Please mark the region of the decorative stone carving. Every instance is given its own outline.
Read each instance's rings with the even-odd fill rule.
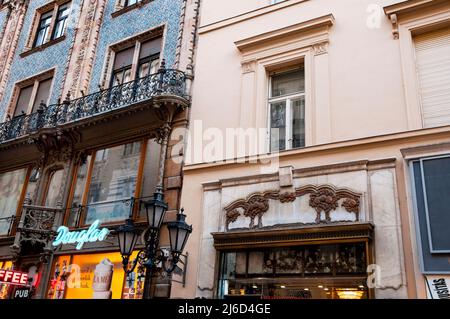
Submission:
[[[256,64],[256,62],[254,61],[249,61],[251,62],[246,62],[242,64],[242,71],[244,74],[247,73],[255,72]]]
[[[330,224],[331,220],[330,213],[335,210],[340,206],[350,213],[354,213],[357,221],[359,221],[360,207],[360,199],[362,195],[347,189],[338,189],[330,185],[325,185],[319,186],[309,185],[295,189],[295,192],[290,192],[280,193],[280,191],[269,191],[262,193],[255,193],[246,198],[235,201],[224,208],[226,215],[226,229],[229,230],[229,225],[237,221],[240,216],[250,217],[251,220],[248,228],[259,228],[263,227],[262,220],[262,216],[270,209],[269,200],[277,200],[283,203],[289,203],[293,202],[300,197],[309,195],[309,206],[317,212],[316,223],[321,223],[321,213],[325,212],[325,222]],[[255,218],[258,218],[258,222],[255,224]]]
[[[236,209],[226,212],[226,226],[228,230],[228,228],[229,224],[235,222],[241,214],[238,209]]]

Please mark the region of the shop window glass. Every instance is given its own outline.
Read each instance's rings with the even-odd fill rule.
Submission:
[[[368,298],[368,293],[366,285],[366,269],[367,265],[365,249],[365,243],[349,244],[320,245],[234,252],[222,253],[219,286],[219,298],[256,297],[267,299],[353,299]]]
[[[131,210],[128,200],[135,196],[137,177],[140,158],[140,154],[126,155],[125,149],[127,145],[122,145],[104,150],[97,151],[92,173],[90,184],[91,185],[88,196],[87,210],[85,224],[91,224],[96,220],[103,222],[113,222],[127,219],[130,216]]]
[[[135,271],[127,277],[122,267],[122,259],[120,253],[103,253],[101,254],[94,254],[67,256],[61,256],[57,257],[53,267],[49,288],[47,295],[48,299],[141,299],[143,293],[144,275],[144,271],[143,267],[136,267]],[[132,261],[137,255],[136,251],[132,256]]]
[[[8,293],[10,286],[11,285],[7,284],[0,283],[0,300],[7,299],[8,299]],[[13,267],[13,265],[11,261],[0,261],[0,269],[5,270],[11,270]]]
[[[15,216],[19,203],[20,197],[23,187],[25,180],[27,170],[26,168],[17,170],[3,173],[0,173],[0,235],[7,235],[10,228],[11,222],[11,218]]]

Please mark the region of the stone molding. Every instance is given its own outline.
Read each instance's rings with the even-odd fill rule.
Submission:
[[[298,188],[293,192],[269,191],[261,193],[256,193],[252,194],[246,198],[237,200],[226,206],[224,210],[226,213],[226,229],[229,230],[229,225],[234,222],[240,217],[244,216],[250,218],[249,229],[263,228],[262,221],[262,216],[269,210],[270,206],[269,199],[273,200],[277,200],[283,203],[293,202],[299,197],[310,195],[309,206],[317,212],[316,223],[321,223],[321,213],[324,212],[326,218],[325,222],[330,224],[331,220],[330,213],[341,205],[347,212],[355,214],[355,220],[359,221],[360,208],[362,194],[343,188],[337,188],[331,185],[324,185],[318,186],[312,185],[309,185]],[[342,200],[345,200],[340,204],[338,202]]]

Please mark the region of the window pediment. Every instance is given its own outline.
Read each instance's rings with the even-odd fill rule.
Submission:
[[[262,47],[267,47],[274,43],[285,42],[292,38],[297,37],[301,34],[305,34],[313,30],[324,30],[327,34],[328,28],[333,25],[335,21],[333,14],[329,14],[324,16],[320,17],[283,28],[240,40],[235,42],[236,47],[243,53]]]

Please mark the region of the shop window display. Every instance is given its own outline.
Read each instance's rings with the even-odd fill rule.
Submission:
[[[136,267],[134,272],[126,276],[122,267],[122,259],[120,253],[103,253],[101,254],[84,254],[86,255],[60,256],[56,257],[53,268],[47,296],[48,299],[141,299],[143,293],[144,277],[145,273],[143,267]],[[131,257],[135,258],[137,253]]]
[[[366,274],[367,260],[365,243],[358,243],[354,244],[316,245],[287,248],[273,248],[222,253],[219,287],[219,298],[248,297],[258,297],[264,299],[316,299],[320,298],[329,299],[355,299],[368,298],[368,293],[366,285]]]

